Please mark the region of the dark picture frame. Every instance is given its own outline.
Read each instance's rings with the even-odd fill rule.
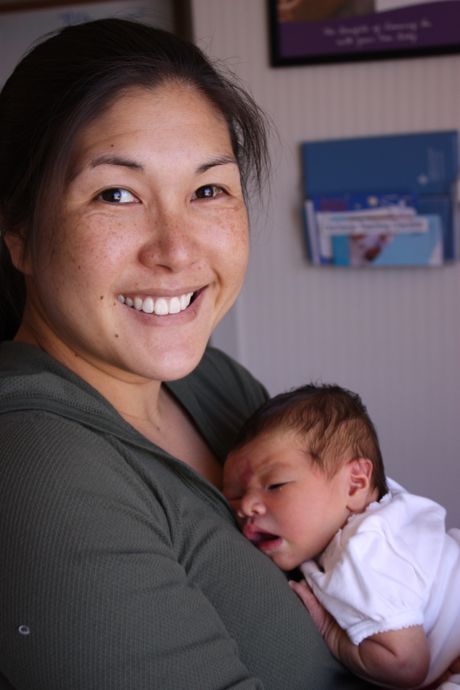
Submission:
[[[50,9],[56,9],[76,5],[89,5],[97,3],[105,3],[109,6],[112,0],[0,0],[0,14],[5,13],[10,13],[25,12],[33,10]],[[190,0],[172,0],[175,33],[190,40],[192,36]],[[135,4],[135,0],[133,0],[133,7]]]
[[[426,56],[460,53],[460,0],[438,0],[427,2],[389,3],[393,8],[376,10],[376,0],[267,0],[271,65],[275,67],[294,65],[344,62]]]
[[[10,13],[25,12],[33,10],[50,9],[75,5],[87,5],[96,2],[111,2],[111,0],[0,0],[0,13]]]

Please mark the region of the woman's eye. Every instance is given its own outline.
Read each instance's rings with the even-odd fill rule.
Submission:
[[[196,190],[193,194],[191,199],[212,199],[224,193],[223,189],[219,186],[215,185],[204,185]]]
[[[99,199],[107,203],[118,204],[123,204],[137,202],[137,198],[130,192],[123,188],[110,188],[103,191],[98,195],[98,199]]]

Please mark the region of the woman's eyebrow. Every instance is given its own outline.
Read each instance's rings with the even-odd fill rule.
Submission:
[[[91,168],[95,168],[102,165],[107,165],[125,167],[134,170],[144,171],[144,166],[139,162],[115,155],[105,154],[95,158],[90,161],[89,166]],[[203,163],[197,167],[196,172],[199,174],[203,174],[213,167],[231,164],[237,165],[237,161],[233,155],[223,155],[211,159]]]
[[[224,165],[231,164],[237,165],[237,159],[232,155],[223,155],[212,159],[200,165],[197,169],[197,173],[200,174],[207,172],[211,168],[218,166]]]
[[[139,163],[135,161],[124,158],[119,156],[109,155],[102,155],[90,161],[90,167],[93,168],[97,167],[101,165],[109,165],[125,167],[131,169],[144,171],[144,167]]]

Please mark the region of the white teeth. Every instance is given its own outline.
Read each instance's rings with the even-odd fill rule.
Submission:
[[[169,313],[174,314],[178,313],[181,311],[181,307],[180,298],[176,297],[172,297],[170,301],[169,306]]]
[[[142,307],[142,311],[150,314],[154,312],[154,303],[153,298],[149,297],[144,300],[143,299]]]
[[[150,297],[143,298],[141,296],[127,297],[121,294],[117,298],[120,303],[125,304],[130,307],[134,307],[137,311],[142,311],[147,314],[154,314],[158,316],[163,316],[169,314],[177,314],[184,310],[189,306],[193,293],[189,292],[181,295],[169,298],[161,297],[156,298]]]
[[[191,293],[187,293],[189,294],[181,295],[180,300],[180,310],[182,310],[186,309],[189,303],[190,303]]]
[[[168,304],[165,298],[159,298],[155,300],[155,305],[154,309],[156,315],[164,315],[168,314]]]

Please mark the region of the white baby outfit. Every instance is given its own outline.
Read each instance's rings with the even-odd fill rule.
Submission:
[[[430,669],[423,685],[431,684],[460,654],[460,529],[445,530],[445,510],[435,502],[409,493],[394,481],[388,479],[389,492],[378,502],[371,503],[364,513],[352,515],[346,524],[335,536],[317,561],[306,561],[300,568],[318,599],[347,633],[354,644],[358,644],[367,637],[377,633],[417,625],[423,626],[429,645],[431,658]],[[445,690],[450,687],[459,688],[457,677],[449,680],[455,684],[440,686]]]

